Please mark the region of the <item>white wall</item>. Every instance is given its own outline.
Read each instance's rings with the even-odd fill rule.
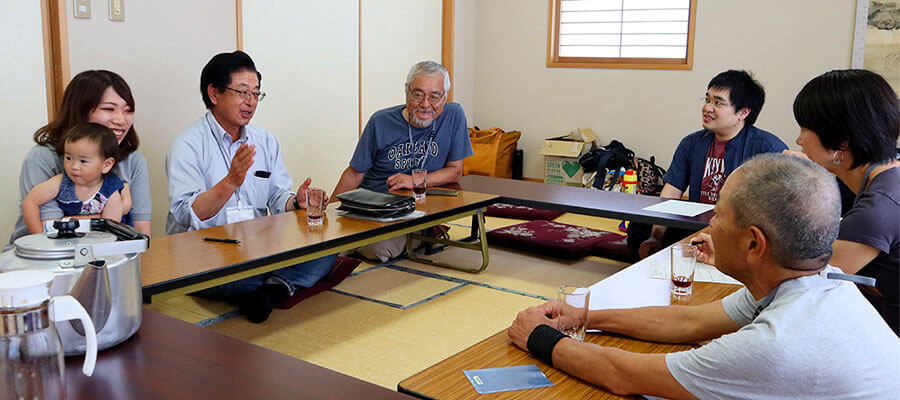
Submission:
[[[404,86],[407,72],[412,65],[423,60],[441,61],[441,0],[379,0],[362,2],[361,40],[362,44],[361,60],[362,74],[362,116],[360,132],[373,112],[383,108],[405,103]]]
[[[7,166],[0,171],[0,181],[4,186],[5,190],[0,191],[0,243],[5,244],[12,231],[18,213],[20,201],[18,183],[21,162],[29,148],[34,144],[32,138],[34,131],[47,122],[46,85],[44,75],[44,58],[42,36],[41,8],[39,1],[11,1],[3,3],[3,9],[0,13],[0,77],[0,109],[5,117],[5,127],[0,135],[3,144],[0,148],[0,157]]]
[[[476,108],[475,99],[475,78],[476,70],[475,45],[477,36],[476,15],[476,4],[478,0],[455,0],[454,33],[453,90],[453,101],[461,104],[466,114],[467,121],[471,126],[474,121],[474,112]],[[486,129],[489,127],[480,127]]]
[[[279,0],[275,1],[243,1],[244,48],[253,58],[263,76],[262,88],[267,94],[266,100],[260,103],[252,123],[265,127],[278,137],[283,149],[286,167],[297,185],[307,177],[311,177],[313,185],[331,191],[348,163],[358,138],[358,0],[304,1]]]
[[[546,68],[548,4],[547,0],[490,0],[476,2],[475,84],[474,121],[479,125],[523,130],[519,147],[525,150],[525,177],[543,178],[543,160],[538,154],[543,138],[558,135],[576,127],[592,128],[604,142],[618,138],[640,156],[656,155],[661,165],[668,166],[675,146],[684,135],[700,128],[700,97],[704,94],[708,81],[716,74],[727,69],[748,69],[766,86],[767,100],[756,125],[777,134],[792,148],[799,129],[793,120],[791,106],[794,96],[809,79],[827,70],[849,67],[855,8],[855,0],[813,0],[703,1],[698,3],[693,71],[677,71]]]
[[[107,0],[92,0],[92,19],[75,19],[72,14],[72,2],[67,1],[70,69],[72,75],[87,69],[109,69],[122,75],[130,86],[135,98],[135,128],[142,142],[139,150],[147,160],[150,173],[151,195],[153,203],[153,234],[163,235],[168,206],[165,155],[172,140],[206,111],[199,90],[199,78],[201,69],[214,54],[236,49],[236,11],[234,1],[210,0],[181,1],[177,0],[134,1],[125,2],[125,22],[108,21]]]
[[[643,156],[654,154],[666,166],[679,139],[699,127],[699,100],[710,77],[730,67],[752,70],[767,88],[768,98],[757,125],[776,133],[792,147],[797,131],[789,106],[798,90],[810,78],[828,69],[849,67],[855,2],[843,0],[816,0],[736,2],[704,1],[698,8],[693,71],[671,71],[546,68],[547,8],[546,0],[457,0],[456,11],[454,83],[456,100],[464,105],[470,124],[523,130],[520,148],[526,149],[526,176],[540,178],[544,174],[538,151],[543,138],[577,127],[591,127],[605,140],[619,138]],[[362,82],[357,82],[357,1],[304,2],[302,7],[285,0],[278,3],[244,0],[244,43],[264,74],[264,89],[271,94],[260,106],[255,122],[269,128],[283,141],[288,167],[296,181],[310,175],[316,183],[330,191],[349,159],[359,130],[356,94],[362,84],[363,124],[376,109],[403,102],[402,84],[410,64],[423,59],[440,60],[440,0],[382,0],[362,3]],[[167,185],[163,162],[170,140],[205,111],[198,90],[200,69],[214,53],[233,50],[236,46],[234,1],[210,0],[185,2],[168,0],[126,2],[126,22],[107,21],[105,0],[92,0],[93,19],[68,19],[71,74],[90,68],[107,68],[123,74],[137,97],[135,125],[142,140],[141,150],[149,162],[154,206],[154,234],[162,234],[167,206]],[[8,78],[0,80],[0,105],[10,116],[1,153],[12,167],[0,173],[4,184],[16,188],[20,162],[30,145],[33,131],[47,122],[39,2],[9,2],[0,15],[0,69]],[[0,195],[0,238],[9,236],[19,202],[15,189]],[[322,31],[331,35],[331,49],[313,41]]]

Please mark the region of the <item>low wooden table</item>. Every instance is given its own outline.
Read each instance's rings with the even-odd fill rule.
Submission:
[[[499,202],[511,204],[600,217],[626,220],[643,223],[663,225],[681,229],[698,230],[708,225],[714,213],[709,211],[693,217],[644,210],[643,208],[669,200],[659,197],[598,190],[517,180],[471,175],[460,178],[459,185],[463,190],[500,195]]]
[[[398,383],[398,391],[426,399],[476,399],[481,400],[504,399],[599,399],[622,398],[596,386],[589,384],[552,367],[515,346],[508,338],[504,330]],[[717,283],[694,282],[693,295],[685,298],[670,296],[670,281],[647,278],[645,267],[666,254],[659,252],[647,259],[633,265],[591,286],[591,309],[628,308],[655,305],[679,304],[698,305],[718,300],[737,290],[742,286]],[[553,387],[488,394],[478,394],[462,372],[466,370],[523,365],[536,364],[553,383]],[[693,345],[652,343],[608,333],[588,333],[584,341],[639,353],[664,353],[688,350]]]
[[[144,300],[149,302],[154,297],[166,298],[185,294],[286,267],[393,237],[399,236],[458,219],[478,215],[489,205],[498,201],[496,195],[467,192],[460,192],[458,196],[429,196],[425,202],[417,203],[417,209],[426,212],[422,217],[391,222],[377,222],[337,216],[336,204],[329,206],[325,213],[325,225],[313,228],[307,226],[305,211],[288,212],[201,230],[151,238],[149,250],[141,255],[141,274]],[[227,238],[241,240],[240,244],[221,243],[204,241],[203,237]],[[487,261],[487,243],[480,243],[485,265]]]
[[[141,327],[135,335],[123,343],[99,353],[94,375],[86,378],[81,371],[82,357],[67,357],[66,362],[67,395],[69,399],[262,399],[409,399],[410,397],[358,379],[210,330],[199,327],[145,308]]]

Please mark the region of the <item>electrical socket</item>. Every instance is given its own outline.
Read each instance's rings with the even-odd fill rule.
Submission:
[[[91,18],[91,4],[90,0],[73,0],[73,6],[74,14],[75,18],[85,18],[87,19]]]
[[[124,0],[108,0],[109,16],[109,21],[125,21],[124,6]]]

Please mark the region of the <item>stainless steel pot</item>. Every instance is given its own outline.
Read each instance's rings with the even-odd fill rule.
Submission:
[[[0,272],[19,270],[43,270],[53,272],[54,278],[50,290],[51,296],[74,295],[90,315],[106,322],[96,325],[98,349],[102,350],[120,343],[132,336],[140,326],[142,304],[139,254],[147,249],[148,238],[127,226],[102,219],[92,219],[79,224],[79,220],[55,221],[53,225],[59,227],[42,234],[33,234],[16,239],[14,248],[0,254]],[[86,340],[80,325],[60,324],[56,326],[66,355],[85,354]]]

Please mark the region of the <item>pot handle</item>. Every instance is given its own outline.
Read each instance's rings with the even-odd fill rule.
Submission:
[[[105,243],[79,244],[75,246],[74,261],[74,266],[80,266],[85,265],[99,257],[137,253],[142,253],[146,251],[148,247],[148,240],[138,240],[118,241]]]
[[[55,322],[59,322],[76,319],[80,320],[84,328],[86,340],[87,349],[82,370],[83,374],[87,376],[91,376],[95,367],[97,355],[97,342],[95,328],[90,318],[85,310],[77,300],[71,296],[57,296],[52,298],[51,307],[51,319]]]
[[[142,234],[132,227],[114,220],[102,218],[92,218],[90,225],[90,230],[95,231],[102,231],[114,234],[119,241],[136,240],[148,240],[149,236]]]

